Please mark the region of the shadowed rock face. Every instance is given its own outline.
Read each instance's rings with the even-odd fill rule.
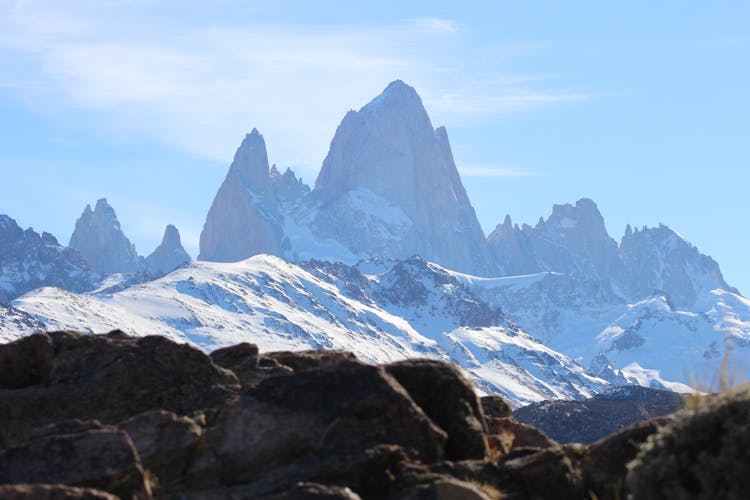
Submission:
[[[144,260],[144,264],[145,270],[153,275],[160,276],[164,275],[190,262],[190,257],[182,246],[179,232],[175,226],[170,224],[166,227],[161,244]]]
[[[316,229],[322,234],[336,239],[355,252],[402,259],[416,254],[456,270],[486,275],[494,270],[481,228],[462,184],[453,159],[445,128],[434,129],[418,95],[413,88],[400,81],[394,81],[382,93],[358,112],[349,111],[339,126],[315,184],[314,196],[322,206],[316,220]],[[375,217],[382,213],[381,219],[367,227],[356,223],[356,214],[368,203],[379,204],[381,209],[373,211]],[[373,231],[374,224],[380,227],[383,231]]]
[[[750,455],[750,384],[717,397],[709,397],[694,411],[679,416],[653,434],[633,462],[628,465],[627,485],[635,498],[652,499],[681,498],[706,499],[718,498],[735,499],[746,498],[750,487],[750,476],[748,472]]]
[[[100,276],[92,272],[85,260],[76,250],[61,246],[53,235],[44,232],[40,235],[31,228],[24,230],[10,216],[0,214],[0,304],[4,304],[29,291],[44,286],[55,286],[77,292],[89,290]]]
[[[517,421],[538,427],[552,438],[561,443],[590,443],[644,420],[670,414],[682,409],[684,405],[683,397],[675,392],[639,387],[623,387],[596,396],[584,401],[547,401],[533,404],[514,410],[513,415]]]
[[[108,203],[106,199],[98,199],[94,211],[88,204],[77,222],[68,246],[78,251],[93,270],[103,275],[118,273],[132,273],[140,270],[140,260],[134,246],[123,233],[114,210]]]
[[[98,336],[69,332],[56,332],[29,336],[13,343],[0,346],[0,380],[11,381],[3,386],[0,404],[3,424],[0,429],[0,444],[8,445],[24,438],[31,427],[69,419],[96,419],[106,423],[116,423],[143,411],[163,409],[183,414],[218,405],[235,396],[240,384],[234,374],[213,364],[207,356],[190,346],[178,344],[158,336],[137,338],[128,337],[119,332]]]
[[[133,338],[116,331],[104,336],[56,332],[34,335],[0,347],[0,496],[19,498],[108,498],[112,494],[125,498],[286,498],[379,499],[465,498],[473,500],[539,498],[582,498],[589,490],[601,498],[625,498],[631,491],[638,498],[710,498],[705,492],[721,492],[721,497],[736,498],[747,489],[744,466],[747,462],[747,390],[693,412],[641,423],[590,445],[559,445],[539,430],[506,417],[508,405],[494,396],[479,402],[468,380],[453,366],[432,360],[408,360],[381,366],[365,365],[343,351],[318,351],[262,353],[250,343],[217,350],[211,356],[158,337]]]

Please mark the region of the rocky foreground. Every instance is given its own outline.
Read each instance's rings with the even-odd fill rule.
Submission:
[[[471,382],[455,366],[431,360],[412,360],[378,366],[367,365],[344,351],[281,352],[260,354],[254,345],[241,344],[207,354],[161,337],[130,337],[117,331],[104,335],[59,332],[33,335],[0,347],[0,498],[176,498],[345,499],[368,498],[429,499],[566,498],[744,498],[750,487],[750,392],[748,388],[701,402],[698,409],[642,422],[589,445],[556,443],[539,430],[513,420],[509,406],[499,397],[476,398]]]

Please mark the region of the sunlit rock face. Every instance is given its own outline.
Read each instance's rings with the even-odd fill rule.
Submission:
[[[491,274],[494,270],[482,230],[462,184],[452,156],[447,134],[444,128],[434,129],[418,95],[414,89],[400,81],[395,81],[361,110],[348,112],[337,130],[316,182],[313,194],[320,208],[314,225],[317,233],[340,241],[354,253],[397,258],[419,255],[453,269],[481,274]]]
[[[208,214],[200,239],[200,252],[199,259],[223,262],[233,262],[261,253],[282,255],[283,229],[277,204],[272,192],[267,152],[263,136],[254,128],[245,138],[236,153],[227,175],[215,197]]]
[[[98,199],[93,211],[89,204],[77,221],[74,232],[71,237],[69,247],[78,251],[93,270],[103,275],[118,273],[132,273],[140,270],[140,260],[134,245],[130,242],[123,232],[114,210],[108,203],[106,199]]]

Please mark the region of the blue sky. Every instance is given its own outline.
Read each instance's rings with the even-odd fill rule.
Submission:
[[[588,197],[597,201],[611,235],[618,241],[626,225],[670,225],[719,262],[728,281],[744,292],[750,291],[750,268],[747,264],[747,202],[750,173],[750,5],[746,2],[552,2],[342,2],[162,1],[129,0],[79,1],[2,0],[0,8],[0,212],[13,216],[22,226],[49,231],[66,244],[84,206],[106,196],[117,211],[124,230],[144,256],[158,244],[165,224],[177,224],[189,253],[196,255],[198,237],[209,205],[244,134],[256,126],[265,136],[272,164],[291,168],[312,184],[338,123],[348,109],[358,109],[397,77],[416,87],[435,125],[447,126],[456,161],[486,233],[509,213],[516,222],[533,224],[554,205]]]

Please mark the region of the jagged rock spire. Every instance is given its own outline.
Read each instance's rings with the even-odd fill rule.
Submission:
[[[79,252],[93,270],[103,275],[136,272],[140,269],[140,260],[134,245],[130,242],[123,232],[114,210],[108,203],[106,198],[98,199],[94,211],[88,204],[77,222],[70,240],[69,246]]]
[[[186,264],[191,260],[189,254],[184,250],[178,229],[174,225],[170,224],[166,226],[161,244],[144,260],[144,265],[147,271],[155,275],[163,275]]]

